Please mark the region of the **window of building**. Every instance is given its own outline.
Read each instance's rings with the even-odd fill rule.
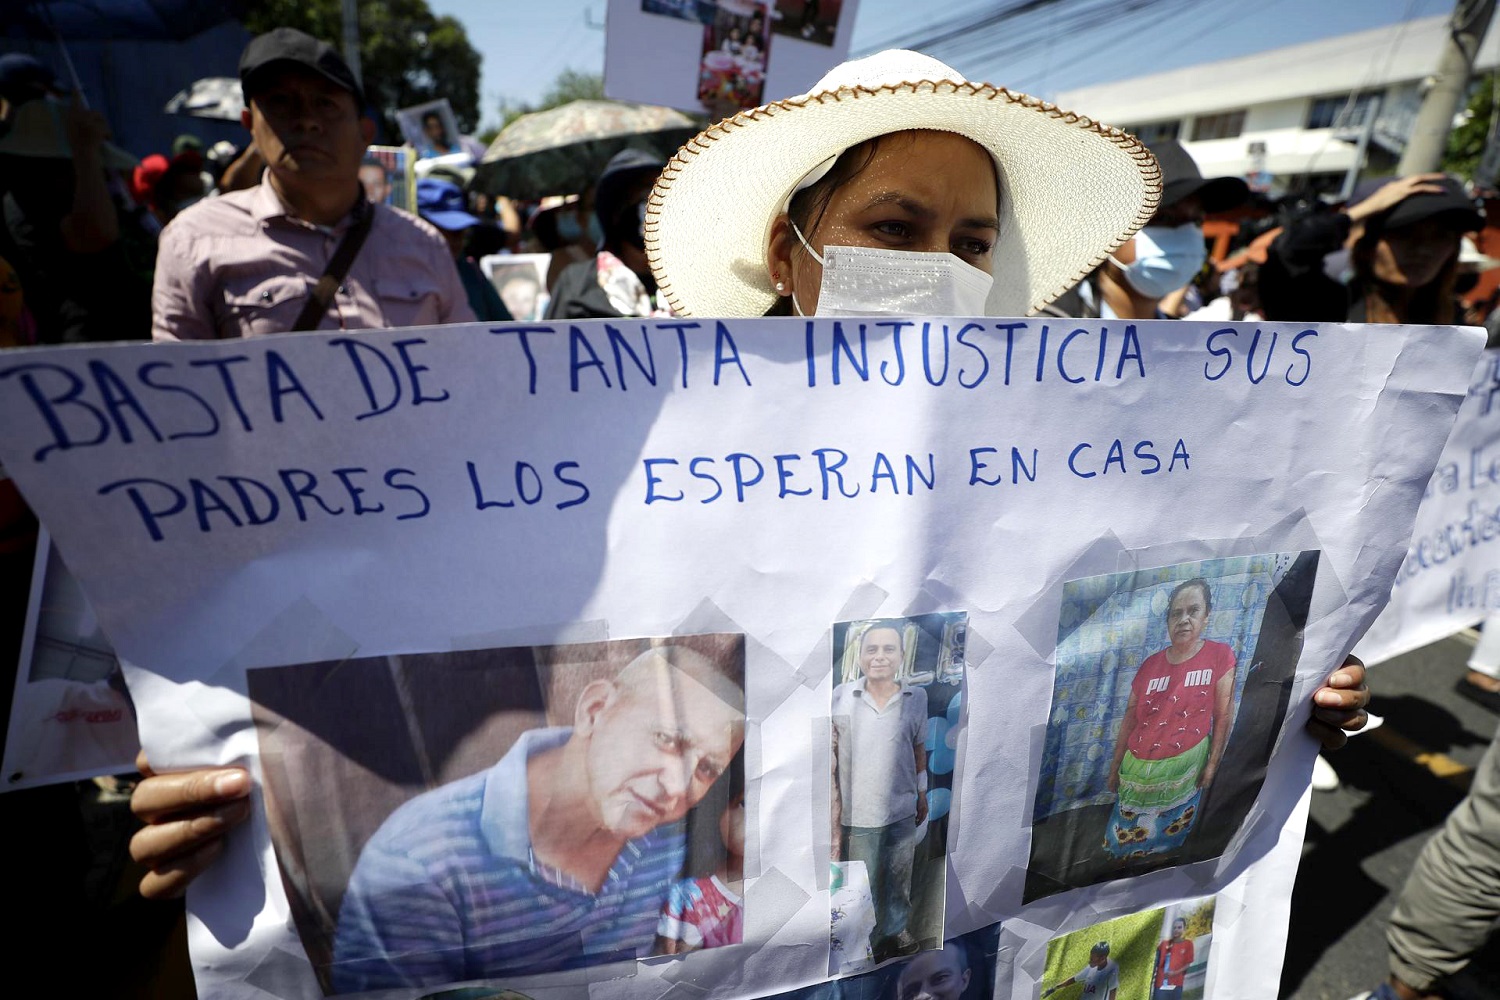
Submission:
[[[1357,96],[1350,108],[1350,95],[1344,95],[1322,98],[1314,100],[1309,111],[1306,128],[1311,129],[1319,129],[1332,127],[1336,124],[1349,127],[1357,127],[1365,122],[1365,116],[1376,103],[1379,96],[1371,92]],[[1345,114],[1345,108],[1349,106],[1349,113]]]
[[[1211,115],[1199,116],[1193,120],[1192,139],[1196,141],[1231,138],[1242,134],[1246,112],[1243,108]]]
[[[1181,122],[1176,120],[1134,125],[1121,126],[1121,130],[1134,135],[1143,143],[1150,145],[1179,138]]]

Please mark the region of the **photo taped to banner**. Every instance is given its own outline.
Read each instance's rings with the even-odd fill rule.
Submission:
[[[434,986],[473,979],[545,973],[740,942],[742,931],[744,636],[712,634],[384,657],[248,671],[264,770],[266,810],[275,852],[299,936],[325,992],[335,994],[406,985]]]
[[[773,995],[765,1000],[991,1000],[994,994],[1000,923],[995,923],[945,941],[942,945],[905,959],[859,974]]]
[[[1317,551],[1216,559],[1091,577],[1064,583],[1059,623],[1055,682],[1035,802],[1026,902],[1073,888],[1220,856],[1254,803],[1287,711],[1319,558]]]
[[[1148,997],[1152,1000],[1200,1000],[1204,999],[1216,901],[1212,896],[1151,909],[1093,925],[1052,939],[1047,946],[1046,969],[1042,979],[1041,999],[1057,994],[1060,1000],[1119,1000]]]
[[[953,776],[959,727],[967,622],[965,611],[839,623],[834,626],[833,656],[831,833],[836,871],[846,888],[843,902],[835,901],[830,973],[856,972],[895,956],[938,947],[943,938],[948,818],[953,806]]]

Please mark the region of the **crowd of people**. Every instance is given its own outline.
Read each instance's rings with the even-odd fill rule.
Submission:
[[[360,85],[331,47],[284,28],[255,40],[242,63],[247,141],[207,147],[190,133],[139,161],[109,142],[108,122],[62,89],[53,71],[30,55],[0,57],[0,195],[6,208],[0,233],[1,345],[257,334],[290,328],[307,286],[355,213],[345,176],[353,164],[382,233],[399,233],[395,247],[432,233],[378,207],[391,201],[391,174],[365,151],[372,134]],[[1500,261],[1484,250],[1500,248],[1500,231],[1488,228],[1482,206],[1500,207],[1500,194],[1436,174],[1366,181],[1342,202],[1300,193],[1274,199],[1231,177],[1204,178],[1185,148],[1171,139],[1150,147],[1161,172],[1162,190],[1146,223],[1042,301],[1023,303],[1051,315],[1089,318],[1468,323],[1486,326],[1500,339]],[[473,171],[438,166],[416,186],[415,214],[438,230],[461,281],[461,297],[447,284],[447,263],[437,259],[402,308],[375,292],[356,251],[353,278],[314,326],[350,328],[513,318],[477,262],[496,254],[538,253],[550,257],[544,290],[550,319],[667,315],[674,309],[647,257],[645,218],[648,198],[667,161],[633,148],[608,163],[588,191],[524,204],[472,187]],[[289,207],[271,225],[288,233],[331,226],[320,249],[314,239],[288,257],[266,257],[251,239],[241,250],[272,283],[251,281],[242,260],[207,279],[225,293],[188,309],[176,298],[206,289],[183,289],[179,265],[234,222],[233,204],[260,223],[279,210],[272,198]],[[429,111],[420,119],[431,157],[457,149],[440,114]],[[344,103],[340,135],[307,115],[314,97]],[[340,191],[322,210],[307,212],[297,199],[330,187]],[[1229,224],[1234,234],[1210,247],[1202,230],[1206,218]],[[263,91],[261,65],[302,68]],[[286,147],[289,129],[337,157]],[[791,297],[766,305],[773,313],[806,308]],[[877,157],[872,142],[843,162]],[[937,149],[916,148],[911,156],[941,155]],[[941,140],[913,132],[919,144]]]
[[[670,161],[634,148],[614,157],[579,198],[504,209],[497,197],[464,188],[461,177],[430,175],[416,186],[416,215],[373,199],[358,179],[374,132],[360,83],[332,46],[288,28],[254,38],[240,61],[248,140],[242,148],[204,147],[189,135],[139,163],[110,143],[108,122],[63,90],[49,68],[26,56],[0,56],[0,346],[145,339],[166,341],[509,320],[510,314],[476,260],[506,251],[550,254],[548,318],[869,314],[1197,318],[1404,323],[1480,323],[1500,335],[1500,280],[1481,203],[1500,197],[1435,174],[1372,182],[1341,203],[1257,195],[1240,179],[1205,179],[1181,145],[1144,148],[1134,139],[1082,119],[1047,115],[1040,105],[1002,99],[927,56],[891,51],[835,68],[814,90],[838,95],[701,136],[695,155]],[[134,842],[146,896],[178,895],[216,857],[223,834],[247,816],[248,775],[234,769],[152,776],[146,761],[134,808],[147,825]],[[1369,695],[1357,660],[1329,665],[1310,728],[1330,747],[1363,723]],[[1201,654],[1192,623],[1207,613],[1208,592],[1184,588],[1184,647],[1157,654],[1171,661]],[[1205,702],[1203,727],[1214,748],[1183,771],[1185,789],[1216,765],[1223,711]],[[1209,216],[1239,222],[1239,235],[1210,254],[1202,226]],[[1123,801],[1134,780],[1135,758],[1115,761]],[[957,80],[951,91],[917,88],[920,80]],[[1495,795],[1493,778],[1476,781],[1474,796]],[[899,914],[886,931],[905,949]],[[435,116],[430,141],[450,143]]]

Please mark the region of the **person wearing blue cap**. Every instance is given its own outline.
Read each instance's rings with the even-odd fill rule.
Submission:
[[[463,191],[453,182],[429,176],[417,182],[417,203],[420,216],[437,228],[444,237],[453,256],[469,303],[478,320],[484,322],[511,322],[513,318],[495,288],[484,276],[474,261],[465,255],[465,238],[470,229],[480,224],[480,219],[468,211]]]

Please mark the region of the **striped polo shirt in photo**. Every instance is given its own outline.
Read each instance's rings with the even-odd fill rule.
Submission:
[[[551,972],[650,955],[657,920],[670,885],[680,874],[686,853],[683,821],[665,825],[625,844],[597,893],[533,859],[528,828],[527,761],[530,756],[566,744],[573,730],[563,727],[527,731],[493,768],[421,794],[393,812],[363,849],[340,908],[331,973],[335,992],[443,984],[465,980]]]

